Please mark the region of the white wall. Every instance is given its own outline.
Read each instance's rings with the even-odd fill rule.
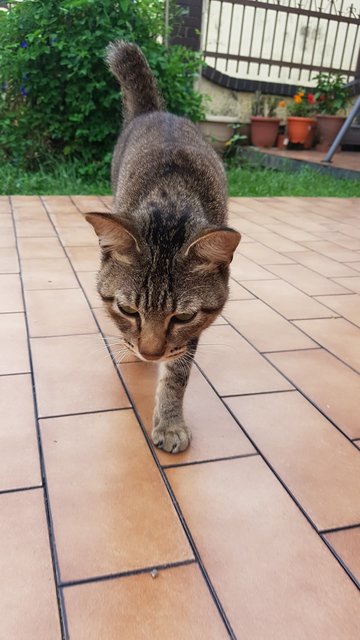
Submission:
[[[256,9],[256,17],[251,56],[259,58],[266,14],[266,23],[261,57],[279,60],[291,60],[310,64],[314,54],[313,65],[320,64],[323,58],[323,66],[339,67],[343,55],[342,69],[355,68],[360,45],[360,30],[356,25],[332,22],[329,24],[327,20],[273,11],[270,6],[279,3],[288,6],[289,0],[267,0],[270,9]],[[229,54],[238,54],[240,45],[242,55],[250,55],[251,32],[255,8],[249,6],[233,5],[229,2],[222,3],[217,0],[204,0],[204,16],[202,32],[202,48],[211,51],[216,51],[221,5],[223,5],[219,37],[218,51],[225,54],[228,50],[228,43],[230,34]],[[313,77],[316,73],[276,66],[260,65],[253,63],[228,61],[207,56],[206,61],[209,65],[230,76],[246,79],[278,82],[306,87],[314,84]],[[301,8],[310,9],[319,8],[321,3],[323,12],[330,12],[330,0],[303,0]],[[349,6],[353,5],[353,10],[359,17],[360,11],[360,0],[343,0],[342,14],[348,15]],[[341,6],[342,0],[335,0],[335,6],[338,12]],[[207,19],[209,15],[209,22],[207,42],[205,43]],[[240,44],[240,35],[243,16],[244,16],[242,39]],[[297,0],[290,0],[290,5],[298,6]],[[307,32],[305,52],[303,57],[303,45]],[[286,35],[283,57],[282,50],[285,31]],[[326,45],[323,57],[323,46],[326,39]],[[298,35],[294,43],[294,36],[296,31]],[[276,31],[274,24],[277,16]]]

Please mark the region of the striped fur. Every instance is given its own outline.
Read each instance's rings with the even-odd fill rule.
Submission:
[[[102,261],[98,279],[98,289],[111,316],[121,331],[127,346],[143,359],[162,360],[154,420],[153,442],[171,453],[184,450],[190,442],[190,433],[183,420],[182,404],[192,361],[201,332],[217,317],[226,301],[228,293],[229,264],[241,235],[226,226],[227,215],[225,174],[218,156],[202,138],[196,126],[189,121],[160,110],[162,102],[147,63],[137,46],[118,42],[109,46],[108,61],[111,69],[119,80],[123,89],[125,110],[125,125],[114,150],[112,165],[113,209],[111,215],[89,214],[87,218],[99,236],[102,249]],[[183,313],[195,316],[186,322],[176,318]],[[128,308],[135,310],[135,314],[125,313]]]

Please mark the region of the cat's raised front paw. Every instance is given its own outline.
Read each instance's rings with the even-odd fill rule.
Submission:
[[[170,424],[159,421],[152,432],[152,439],[154,444],[159,448],[171,453],[177,453],[185,450],[189,446],[191,438],[191,433],[184,423]]]

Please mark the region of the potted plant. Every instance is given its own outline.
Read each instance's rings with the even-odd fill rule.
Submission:
[[[293,97],[293,101],[288,107],[288,111],[290,115],[287,119],[287,129],[289,141],[294,144],[302,144],[306,150],[312,147],[314,139],[314,133],[316,121],[314,116],[315,114],[315,97],[313,93],[306,93],[305,89],[299,88]]]
[[[198,125],[204,137],[221,156],[224,152],[227,145],[233,134],[232,126],[239,123],[238,117],[234,117],[214,115],[207,115],[205,120],[199,122]]]
[[[344,112],[350,100],[350,93],[340,73],[330,74],[319,73],[314,79],[318,81],[315,90],[315,96],[317,104],[317,115],[318,139],[317,150],[324,151],[328,150],[344,122],[345,117],[338,114]]]
[[[251,138],[253,146],[262,147],[272,147],[275,143],[277,137],[280,119],[275,116],[274,118],[277,105],[277,100],[273,98],[265,98],[260,91],[257,91],[252,102],[251,129]]]

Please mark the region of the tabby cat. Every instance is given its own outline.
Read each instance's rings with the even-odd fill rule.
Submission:
[[[144,361],[161,361],[160,374],[156,397],[152,438],[156,446],[172,453],[186,450],[192,436],[183,418],[183,398],[200,334],[211,324],[222,310],[228,295],[229,265],[240,239],[238,232],[226,226],[227,210],[226,180],[222,164],[215,152],[202,138],[196,126],[189,121],[165,111],[153,76],[142,51],[134,44],[117,41],[108,46],[107,63],[122,87],[124,108],[124,126],[113,153],[112,172],[113,205],[111,214],[93,213],[85,215],[98,236],[102,254],[101,266],[98,276],[98,290],[119,330],[128,349]]]

